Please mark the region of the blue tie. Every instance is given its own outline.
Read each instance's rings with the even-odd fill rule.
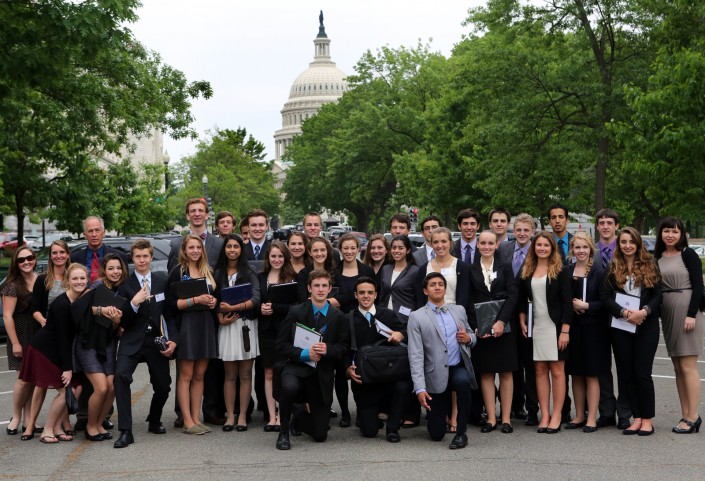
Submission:
[[[260,252],[261,249],[259,245],[256,245],[254,249],[254,254],[255,260],[259,260],[259,256]]]
[[[522,250],[518,248],[518,249],[515,250],[514,254],[514,258],[512,264],[513,271],[515,276],[516,276],[520,269],[523,263],[524,259],[524,254]]]
[[[463,261],[468,264],[472,264],[471,253],[472,248],[468,243],[465,247],[465,249]]]
[[[368,312],[365,314],[365,318],[368,322],[368,325],[371,326],[372,322],[372,316],[370,312]]]

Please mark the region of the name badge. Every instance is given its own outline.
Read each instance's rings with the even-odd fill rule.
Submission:
[[[400,306],[399,311],[399,313],[403,315],[408,316],[411,314],[411,309],[405,306]]]
[[[155,296],[155,302],[163,302],[165,299],[165,294],[163,293],[157,293]]]
[[[497,279],[497,271],[493,271],[490,276],[490,281],[492,281],[496,279]]]

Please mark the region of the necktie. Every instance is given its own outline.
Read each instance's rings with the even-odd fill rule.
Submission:
[[[463,261],[468,264],[472,264],[471,253],[471,247],[468,243],[465,247],[464,252]]]
[[[372,316],[370,312],[368,312],[365,314],[365,318],[368,322],[368,325],[371,326],[372,320]]]
[[[609,263],[611,259],[612,253],[612,249],[609,247],[605,247],[602,251],[601,255],[602,259],[602,264],[603,268],[606,268]]]
[[[314,323],[316,327],[317,330],[321,329],[320,328],[320,321],[323,316],[321,312],[319,311],[314,314]]]
[[[98,256],[98,252],[93,250],[93,257],[91,262],[90,271],[90,282],[92,283],[97,280],[99,276],[100,264],[100,260]]]
[[[142,282],[142,284],[143,288],[147,290],[148,296],[150,293],[150,288],[149,283],[147,277],[143,277]],[[151,301],[150,300],[149,296],[147,299],[147,302]]]
[[[203,241],[207,240],[206,239],[207,234],[205,231],[203,232],[199,235],[202,240]]]
[[[260,252],[261,249],[259,245],[256,245],[254,248],[254,254],[255,260],[259,260],[259,256]]]
[[[448,308],[445,306],[437,306],[435,310],[436,310],[436,313],[441,314],[439,313],[444,313],[448,311]]]
[[[515,277],[517,275],[523,263],[524,259],[524,254],[522,250],[520,249],[516,249],[514,253],[514,257],[512,262],[512,266]]]
[[[567,254],[565,249],[566,243],[563,239],[561,239],[558,241],[558,245],[560,249],[560,254],[562,259],[566,259],[565,258]]]

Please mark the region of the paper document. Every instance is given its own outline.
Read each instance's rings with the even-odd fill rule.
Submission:
[[[308,350],[315,344],[321,341],[322,337],[321,334],[310,328],[297,322],[296,326],[294,340],[294,346],[303,350]],[[315,368],[316,366],[316,361],[306,361],[307,364]]]
[[[532,302],[528,301],[527,318],[527,337],[532,339],[533,335],[533,307]]]
[[[375,319],[375,326],[378,333],[382,335],[388,339],[390,338],[393,331],[393,330],[378,320]]]
[[[633,310],[639,310],[639,306],[640,298],[635,296],[620,293],[616,293],[615,298],[615,302],[624,309]],[[635,333],[637,326],[629,322],[625,319],[612,317],[611,323],[611,327],[625,331]]]

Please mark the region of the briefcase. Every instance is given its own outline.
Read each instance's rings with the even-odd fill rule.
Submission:
[[[357,350],[356,359],[357,366],[356,373],[361,376],[363,383],[390,383],[411,378],[407,347],[399,345],[390,345],[385,340],[381,340],[374,344],[361,347]]]

